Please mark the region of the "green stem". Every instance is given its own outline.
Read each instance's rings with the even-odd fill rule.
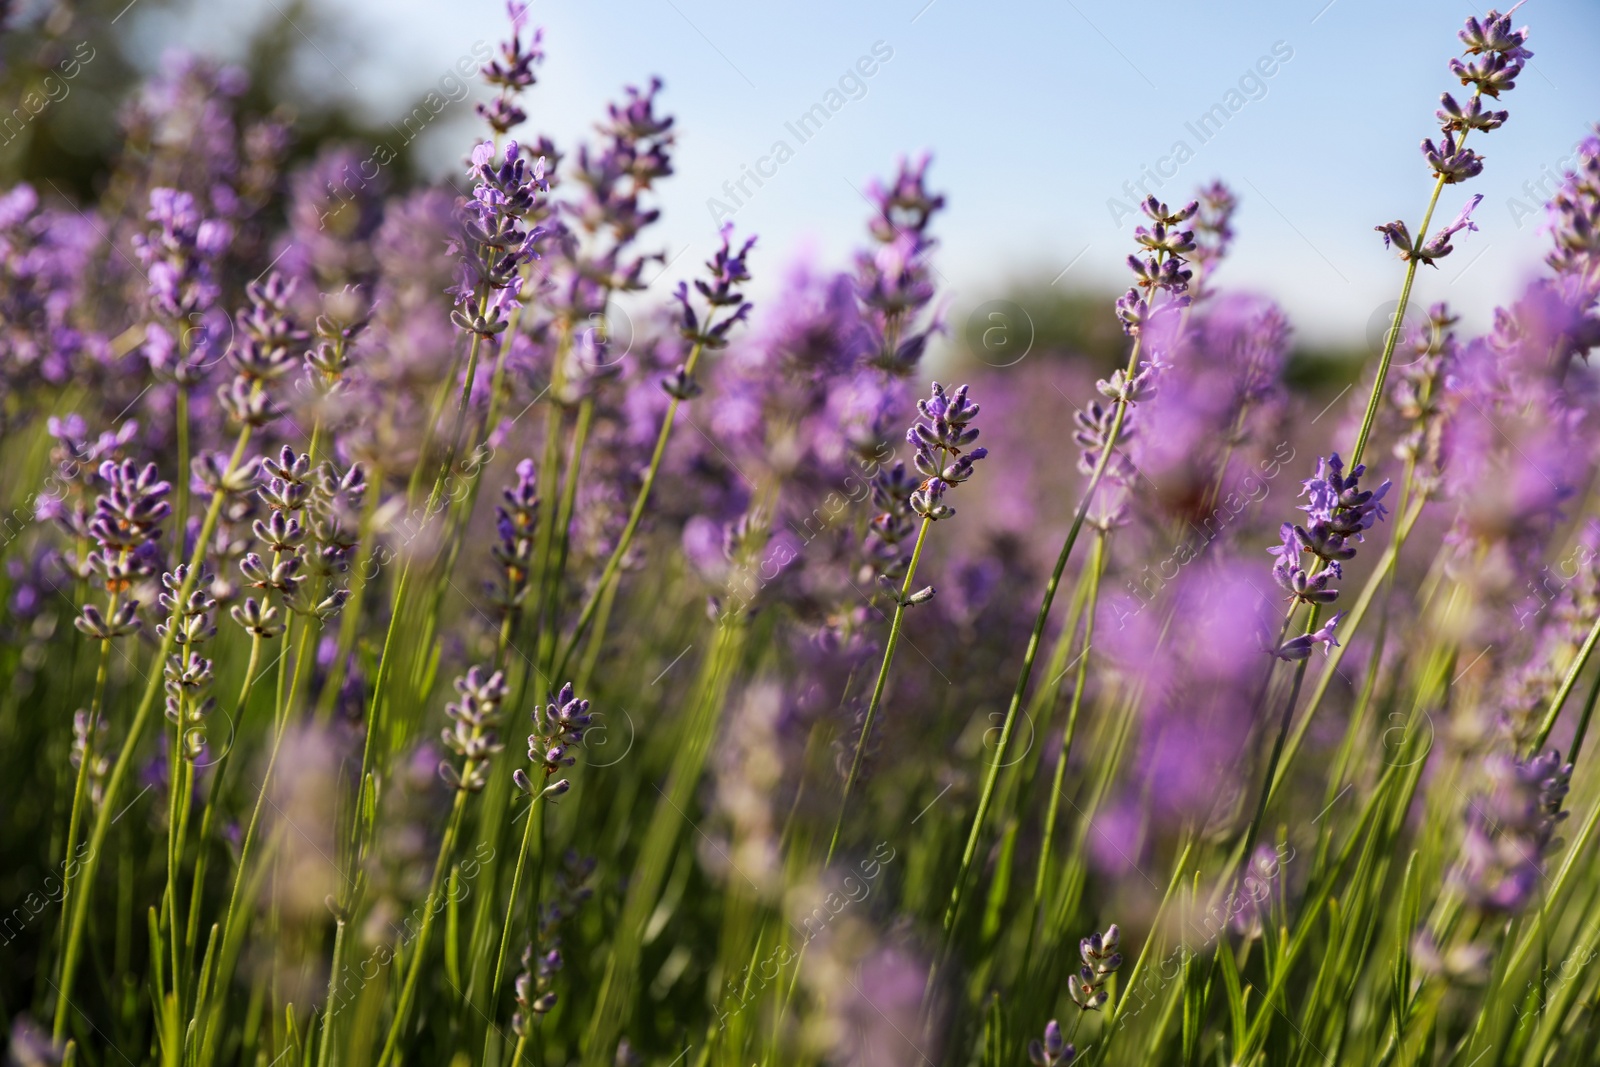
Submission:
[[[539,801],[542,797],[542,791],[533,796],[527,810],[527,820],[514,869],[506,915],[502,930],[489,994],[491,1011],[501,986],[504,964],[508,949],[521,882],[530,850],[536,822],[540,813]]]
[[[401,1033],[406,1025],[426,951],[440,892],[462,821],[468,790],[458,788],[445,834],[441,842],[426,901],[422,924],[412,950],[400,996],[377,1067],[387,1067],[395,1058]],[[468,781],[474,769],[474,760],[467,759],[461,773],[462,782]]]
[[[1398,304],[1387,334],[1377,373],[1364,415],[1362,424],[1349,460],[1351,470],[1360,462],[1370,435],[1383,394],[1383,389],[1408,306],[1420,259],[1413,255],[1408,258],[1406,271]],[[1420,247],[1426,240],[1431,220],[1446,181],[1442,176],[1437,179],[1424,216],[1415,238],[1416,246]],[[1462,142],[1466,139],[1463,131]]]
[[[834,825],[823,867],[830,863],[836,851],[851,794],[856,783],[902,630],[906,602],[910,595],[927,533],[932,523],[931,517],[924,516],[920,524],[911,557],[891,621],[891,628],[873,690],[863,721],[848,774],[843,785],[837,819]]]
[[[75,901],[64,951],[53,1024],[53,1039],[58,1043],[64,1039],[76,964],[86,926],[94,874],[117,808],[117,801],[123,784],[129,774],[145,726],[152,712],[163,681],[162,667],[174,644],[175,628],[168,628],[157,649],[144,691],[117,759],[107,780],[103,799],[90,838],[91,848],[83,863],[82,877],[83,889]],[[174,603],[185,604],[197,583],[206,548],[215,530],[225,496],[218,491],[213,496],[194,547],[186,576],[175,596]],[[230,477],[237,470],[253,431],[247,424],[240,431],[224,477]]]
[[[335,938],[328,982],[327,996],[317,1058],[317,1067],[327,1067],[334,1042],[338,1003],[338,982],[346,934],[346,920],[342,917],[337,920]]]
[[[964,893],[966,881],[976,852],[993,793],[1019,709],[1024,698],[1057,590],[1089,509],[1104,477],[1125,421],[1128,405],[1126,399],[1118,397],[1112,422],[1045,589],[1024,654],[1023,663],[1008,706],[997,751],[987,773],[943,920],[948,950]],[[1141,338],[1134,341],[1125,373],[1129,377],[1136,373],[1142,342]]]
[[[71,861],[78,843],[89,772],[95,757],[94,742],[103,704],[108,675],[111,638],[101,640],[101,651],[88,718],[88,730],[76,778],[67,839],[64,852],[67,862],[63,869],[63,886],[60,940],[65,947],[67,937],[73,879],[69,876],[74,866]]]
[[[1103,531],[1097,541],[1091,563],[1084,615],[1083,649],[1079,656],[1067,721],[1053,777],[1051,795],[1041,839],[1040,853],[1034,883],[1029,926],[1029,948],[1030,954],[1044,895],[1066,769],[1075,737],[1086,679],[1100,580],[1106,557],[1106,536]],[[1021,973],[1027,973],[1025,961]]]
[[[591,591],[581,611],[574,629],[561,653],[556,659],[552,677],[562,676],[575,649],[593,619],[603,592],[615,578],[640,524],[661,466],[681,399],[673,396],[663,419],[654,450],[643,480],[626,524],[603,568],[599,580]],[[704,345],[697,343],[691,350],[684,367],[685,377],[691,379]]]
[[[1570,693],[1600,638],[1600,617],[1597,617],[1588,634],[1569,667],[1559,688],[1552,698],[1546,714],[1530,749],[1530,753],[1537,754],[1546,742]],[[1586,727],[1588,717],[1586,713],[1584,721]]]
[[[217,800],[221,793],[232,750],[231,748],[221,756],[211,782],[202,816],[185,938],[185,948],[191,951],[196,947],[200,906],[208,844],[215,814]],[[235,703],[232,725],[233,734],[237,737],[248,695],[253,684],[259,663],[262,640],[260,634],[252,634],[251,645],[245,678]]]
[[[553,529],[546,574],[541,586],[546,596],[543,613],[544,623],[540,626],[543,657],[547,669],[554,669],[553,658],[558,644],[557,631],[561,586],[570,546],[569,534],[583,458],[594,411],[594,399],[587,397],[580,402],[567,463],[567,468]]]

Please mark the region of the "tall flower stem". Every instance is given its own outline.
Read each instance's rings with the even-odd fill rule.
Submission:
[[[1560,686],[1552,698],[1537,734],[1530,747],[1530,754],[1537,754],[1547,741],[1565,703],[1600,639],[1600,618],[1597,618],[1580,648],[1568,668]],[[1594,705],[1592,699],[1588,706]]]
[[[137,748],[163,682],[162,666],[174,645],[175,628],[170,628],[159,643],[141,700],[136,710],[118,757],[107,779],[104,795],[90,838],[90,851],[84,860],[80,874],[84,890],[76,896],[64,949],[53,1023],[53,1040],[58,1043],[64,1039],[76,964],[86,924],[94,876],[117,806],[116,802],[124,782],[130,773]],[[213,495],[192,553],[187,574],[175,596],[174,603],[185,604],[197,584],[206,549],[215,531],[225,497],[220,490]],[[252,427],[246,425],[240,430],[226,470],[226,477],[237,471],[252,434]]]
[[[261,818],[268,800],[268,791],[289,725],[289,696],[297,689],[301,668],[307,658],[308,639],[313,632],[308,622],[301,630],[295,655],[295,668],[292,678],[287,673],[290,640],[294,633],[295,616],[290,614],[282,637],[283,649],[278,660],[278,693],[275,703],[273,744],[247,827],[243,836],[232,889],[221,927],[221,950],[215,983],[216,994],[214,1006],[209,997],[206,1005],[220,1013],[242,943],[245,925],[240,910],[251,856],[259,837]]]
[[[407,600],[413,568],[412,560],[408,558],[402,568],[393,596],[390,620],[386,631],[365,719],[365,731],[361,768],[357,778],[358,810],[362,807],[374,761],[376,738],[382,725],[383,701],[386,695],[386,684],[392,676],[396,637],[400,631],[404,606]],[[466,371],[458,403],[455,430],[448,446],[446,460],[440,467],[429,495],[425,514],[428,520],[438,513],[445,487],[456,461],[461,425],[471,394],[482,336],[474,332],[470,345]],[[372,826],[359,825],[357,854],[364,852],[363,844]],[[479,315],[487,308],[488,295],[486,291],[479,299]]]
[[[102,712],[107,683],[112,639],[102,638],[93,694],[89,711],[84,748],[77,771],[64,853],[67,865],[63,869],[62,909],[60,938],[64,946],[68,929],[68,918],[71,911],[71,891],[73,879],[68,874],[81,829],[84,802],[88,792],[87,783],[90,769],[95,757],[94,740]]]
[[[557,659],[551,677],[564,677],[570,659],[593,619],[604,591],[614,581],[641,522],[662,463],[681,400],[678,396],[673,396],[664,415],[653,453],[626,523],[595,584],[581,610],[574,628]],[[704,346],[696,342],[684,365],[684,376],[691,379]]]
[[[341,915],[336,921],[335,939],[332,953],[326,998],[317,1056],[317,1067],[327,1067],[332,1046],[335,1040],[335,1026],[338,1002],[338,985],[346,934],[347,920]]]
[[[184,944],[191,952],[196,946],[201,898],[203,890],[207,848],[215,815],[217,800],[221,793],[231,756],[231,747],[218,761],[217,769],[212,779],[202,816]],[[232,719],[235,736],[251,689],[255,681],[263,640],[259,633],[253,634],[245,678],[235,705]]]
[[[593,417],[594,403],[592,396],[580,401],[552,535],[546,574],[542,585],[545,595],[545,602],[540,612],[544,620],[539,629],[541,658],[547,669],[554,669],[553,659],[558,643],[558,612],[561,584],[570,547],[569,534],[584,454]]]
[[[542,790],[533,796],[527,808],[526,823],[514,868],[506,914],[501,933],[490,990],[490,1003],[492,1007],[501,987],[504,971],[504,964],[510,941],[521,883],[535,832],[535,824],[542,821],[542,810],[539,802],[543,795]]]
[[[831,862],[837,847],[852,791],[858,779],[864,756],[902,631],[906,602],[910,595],[927,533],[932,523],[932,517],[924,515],[920,523],[912,554],[894,611],[884,653],[855,748],[850,768],[844,783],[840,799],[839,812],[834,825],[824,863],[824,868]]]
[[[1020,973],[1027,972],[1027,957],[1031,954],[1040,912],[1044,898],[1061,797],[1064,790],[1065,772],[1075,738],[1087,675],[1089,652],[1093,642],[1095,618],[1100,581],[1106,558],[1107,536],[1102,530],[1096,540],[1090,566],[1083,618],[1083,638],[1074,681],[1074,689],[1052,780],[1051,794],[1041,837],[1040,853],[1035,873],[1028,930],[1028,947]]]
[[[468,789],[458,789],[432,874],[422,922],[408,964],[398,1003],[377,1066],[385,1067],[395,1059],[401,1031],[405,1028],[426,952],[439,897],[453,852],[455,840],[460,831]],[[463,780],[469,780],[476,763],[469,758],[461,771]]]
[[[1126,396],[1116,399],[1111,426],[1092,471],[1045,589],[1024,653],[1023,663],[1008,706],[995,756],[988,769],[943,920],[947,954],[952,939],[967,880],[1017,716],[1028,687],[1055,596],[1090,507],[1108,468],[1125,420],[1128,406]],[[1130,377],[1137,371],[1142,345],[1142,338],[1135,338],[1124,374]]]

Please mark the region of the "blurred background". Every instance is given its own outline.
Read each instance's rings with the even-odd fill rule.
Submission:
[[[1302,352],[1365,354],[1382,337],[1400,270],[1372,226],[1418,212],[1431,183],[1417,143],[1431,132],[1439,92],[1457,87],[1444,67],[1469,4],[1439,0],[1250,0],[1203,8],[1180,2],[902,0],[771,5],[704,0],[535,0],[531,17],[546,28],[547,67],[531,99],[533,124],[571,145],[623,85],[661,76],[666,109],[680,118],[676,176],[660,188],[666,283],[691,274],[712,247],[720,218],[762,235],[755,297],[776,293],[785,265],[800,257],[842,265],[865,213],[864,184],[905,152],[933,152],[932,184],[949,196],[938,263],[952,326],[941,359],[949,360],[993,321],[988,300],[1012,299],[1005,326],[1046,345],[1079,316],[1061,313],[1087,295],[1097,301],[1121,288],[1135,202],[1147,191],[1175,201],[1220,176],[1242,200],[1226,284],[1275,297],[1292,317]],[[292,100],[303,153],[325,135],[391,144],[400,170],[454,179],[474,132],[471,102],[485,91],[455,68],[504,32],[501,0],[110,0],[62,30],[63,50],[90,39],[96,57],[21,135],[0,131],[0,176],[8,182],[70,166],[90,192],[117,137],[111,101],[133,75],[153,70],[178,47],[245,65],[262,100]],[[1475,330],[1539,262],[1541,205],[1577,142],[1600,115],[1600,70],[1590,61],[1600,34],[1600,6],[1586,0],[1535,0],[1526,8],[1535,56],[1508,105],[1512,120],[1488,142],[1478,226],[1454,258],[1419,282],[1418,306],[1449,298]],[[9,33],[6,108],[24,91],[35,54]],[[11,29],[44,30],[50,3],[12,0]],[[1453,217],[1463,195],[1448,189],[1440,214]]]

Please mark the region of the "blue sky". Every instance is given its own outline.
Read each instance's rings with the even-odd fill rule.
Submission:
[[[571,146],[623,85],[659,74],[681,127],[676,175],[661,188],[665,218],[656,239],[675,258],[665,281],[692,272],[713,245],[715,200],[734,206],[723,187],[759,163],[771,176],[736,208],[735,225],[761,234],[757,296],[771,292],[785,265],[801,254],[841,265],[862,236],[865,182],[906,152],[933,151],[932,182],[949,197],[937,263],[956,308],[969,307],[1019,279],[1120,285],[1133,222],[1111,205],[1129,183],[1162,169],[1161,196],[1184,200],[1195,186],[1220,176],[1239,192],[1238,241],[1225,280],[1279,298],[1308,340],[1359,340],[1398,287],[1402,268],[1371,227],[1398,217],[1415,227],[1432,184],[1417,143],[1437,132],[1432,116],[1440,91],[1460,88],[1445,68],[1470,5],[1439,0],[1255,0],[1207,5],[1175,2],[908,0],[760,4],[699,0],[534,0],[533,19],[546,27],[547,63],[529,109],[539,126]],[[1439,212],[1448,220],[1472,192],[1483,193],[1478,232],[1457,238],[1457,252],[1418,282],[1418,300],[1451,299],[1477,324],[1537,267],[1544,243],[1524,183],[1544,181],[1600,116],[1600,6],[1588,0],[1532,0],[1517,15],[1532,26],[1533,61],[1503,104],[1513,115],[1506,127],[1475,141],[1488,160],[1484,177],[1446,192]],[[310,0],[291,27],[303,45],[291,78],[304,97],[346,96],[374,120],[394,120],[479,41],[497,41],[506,22],[498,0]],[[159,10],[129,13],[129,50],[146,57],[173,43],[228,55],[254,26],[288,17],[286,0],[237,0],[194,21]],[[476,131],[465,104],[448,109],[417,144],[436,173],[453,170]],[[804,144],[788,126],[816,104],[844,101]],[[1234,105],[1225,124],[1198,131],[1197,120],[1215,105]],[[763,160],[780,140],[794,151],[781,165]]]

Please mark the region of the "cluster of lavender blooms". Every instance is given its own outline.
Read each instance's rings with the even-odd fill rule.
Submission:
[[[1118,951],[1120,940],[1120,927],[1112,923],[1104,933],[1096,932],[1080,940],[1081,963],[1078,972],[1068,977],[1068,992],[1074,1003],[1083,1011],[1098,1011],[1108,1002],[1109,994],[1102,986],[1110,976],[1120,969],[1124,957]]]
[[[1363,534],[1388,513],[1381,502],[1392,486],[1387,479],[1375,489],[1360,489],[1359,480],[1367,468],[1359,463],[1346,474],[1339,453],[1319,459],[1316,476],[1304,482],[1306,525],[1284,523],[1280,530],[1281,544],[1268,551],[1277,557],[1272,576],[1296,604],[1323,605],[1336,601],[1340,590],[1329,587],[1329,580],[1343,578],[1342,565],[1357,554],[1355,544],[1364,540]],[[1304,660],[1316,645],[1337,646],[1334,631],[1342,615],[1337,613],[1319,629],[1281,643],[1272,654],[1283,660]],[[1309,571],[1301,565],[1305,554],[1313,558]]]
[[[139,599],[128,594],[134,585],[155,571],[159,555],[157,544],[161,524],[171,513],[171,484],[161,479],[154,463],[141,466],[131,459],[118,462],[108,459],[101,463],[97,474],[105,489],[95,498],[95,508],[79,534],[97,546],[86,555],[84,566],[109,596],[105,613],[93,604],[85,603],[75,623],[82,632],[101,641],[129,635],[138,629]]]
[[[944,197],[928,192],[924,176],[931,157],[925,155],[902,166],[891,185],[874,182],[866,194],[879,207],[871,225],[871,235],[879,244],[877,251],[859,253],[857,273],[860,299],[867,310],[865,321],[874,351],[873,363],[892,374],[905,377],[916,369],[932,335],[942,327],[938,315],[924,321],[921,314],[935,295],[930,257],[937,244],[928,231],[933,216],[944,207]]]
[[[498,609],[509,616],[523,605],[529,591],[529,582],[535,561],[535,539],[540,500],[536,485],[535,465],[532,459],[523,459],[516,467],[517,481],[503,490],[504,504],[496,507],[496,527],[497,539],[492,551],[502,571],[498,582],[487,585],[488,594]]]
[[[533,730],[528,737],[528,759],[543,774],[536,785],[520,767],[514,772],[513,779],[522,792],[531,796],[548,797],[561,796],[571,788],[570,779],[560,778],[552,782],[551,778],[577,762],[571,750],[582,742],[585,730],[591,725],[593,718],[589,713],[590,701],[575,697],[572,684],[568,683],[543,706],[536,705],[530,712]]]
[[[511,0],[506,4],[511,23],[511,34],[501,43],[500,54],[481,68],[481,75],[485,82],[499,91],[493,101],[476,105],[477,112],[497,134],[503,135],[527,120],[527,114],[519,105],[519,96],[535,84],[537,79],[535,68],[545,57],[541,47],[543,31],[536,27],[526,43],[523,39],[528,20],[528,4]]]
[[[1093,401],[1075,413],[1074,441],[1081,447],[1077,468],[1086,475],[1100,474],[1125,488],[1134,478],[1132,460],[1119,447],[1135,437],[1135,427],[1128,408],[1154,395],[1156,381],[1180,333],[1180,317],[1194,300],[1188,290],[1195,273],[1187,258],[1198,249],[1194,229],[1185,226],[1201,208],[1197,200],[1175,209],[1151,196],[1140,204],[1152,225],[1136,227],[1135,239],[1141,251],[1127,257],[1136,282],[1117,303],[1117,315],[1127,336],[1137,339],[1140,361],[1095,383],[1098,391],[1110,404]],[[1225,199],[1214,196],[1214,213],[1210,221],[1219,231],[1227,228],[1226,214],[1232,211]],[[1209,250],[1220,256],[1224,244],[1216,240]]]
[[[504,673],[499,671],[489,674],[476,665],[453,683],[459,698],[445,707],[446,714],[452,721],[442,732],[443,744],[464,761],[460,769],[448,760],[440,762],[439,773],[451,787],[477,793],[487,784],[492,756],[505,748],[496,731],[500,708],[508,693]]]
[[[21,184],[0,194],[0,313],[7,325],[8,371],[0,380],[0,398],[25,392],[32,386],[64,384],[86,355],[104,357],[107,345],[103,336],[85,332],[72,314],[87,276],[86,265],[99,238],[91,221],[68,209],[53,209],[42,205],[38,194],[31,185]]]
[[[537,257],[537,248],[546,231],[527,222],[548,187],[543,156],[529,163],[517,141],[509,141],[496,165],[496,145],[485,141],[473,150],[469,173],[475,180],[473,195],[462,210],[463,241],[458,250],[462,272],[455,293],[457,307],[450,317],[460,328],[482,338],[494,338],[509,328],[509,314],[521,306],[523,266]]]
[[[1451,59],[1449,69],[1463,84],[1474,88],[1464,105],[1448,92],[1442,94],[1440,108],[1436,113],[1443,135],[1439,143],[1424,138],[1420,148],[1440,186],[1462,183],[1483,173],[1483,156],[1465,146],[1469,131],[1488,132],[1500,128],[1510,115],[1485,107],[1484,96],[1498,100],[1502,92],[1515,88],[1515,82],[1532,54],[1525,46],[1528,28],[1512,29],[1511,11],[1503,14],[1493,9],[1481,20],[1471,16],[1459,34],[1467,59]],[[1430,237],[1421,231],[1414,239],[1401,219],[1374,227],[1384,238],[1385,246],[1394,246],[1403,260],[1434,266],[1454,249],[1450,241],[1457,232],[1478,229],[1470,217],[1484,197],[1476,193],[1453,220]]]
[[[914,448],[914,465],[924,479],[915,482],[902,461],[880,470],[872,485],[872,498],[879,511],[871,523],[871,534],[865,549],[877,565],[877,581],[894,601],[906,606],[928,602],[934,595],[933,587],[925,587],[902,598],[898,586],[911,563],[908,543],[917,535],[917,518],[927,523],[951,517],[956,510],[944,502],[946,492],[970,479],[976,463],[989,455],[985,447],[968,448],[980,432],[970,424],[978,414],[979,406],[968,401],[968,386],[963,385],[948,393],[941,383],[933,382],[929,399],[917,401],[920,418],[907,432],[906,441]]]
[[[749,237],[735,253],[732,243],[732,224],[722,226],[720,246],[705,264],[708,278],[696,278],[692,286],[706,306],[703,312],[697,312],[688,282],[680,282],[674,295],[681,309],[679,335],[697,350],[716,350],[727,347],[729,330],[748,317],[753,306],[736,287],[750,280],[747,260],[757,238]],[[701,387],[694,376],[692,368],[687,361],[678,365],[662,384],[663,390],[675,400],[686,401],[700,394]]]
[[[218,633],[213,614],[218,603],[207,593],[203,579],[182,601],[183,589],[190,587],[188,565],[180,565],[173,571],[162,575],[161,582],[165,589],[158,601],[167,612],[167,621],[157,625],[158,636],[171,638],[175,648],[164,669],[166,696],[166,717],[174,724],[181,754],[191,761],[202,753],[205,735],[203,724],[215,707],[215,698],[208,695],[213,679],[213,662],[200,654],[200,648]]]
[[[1557,752],[1550,751],[1525,759],[1494,752],[1483,764],[1488,788],[1468,805],[1461,861],[1452,877],[1470,904],[1489,913],[1512,914],[1523,910],[1537,894],[1548,856],[1560,845],[1554,834],[1568,813],[1562,810],[1572,774],[1572,764],[1563,764]]]

